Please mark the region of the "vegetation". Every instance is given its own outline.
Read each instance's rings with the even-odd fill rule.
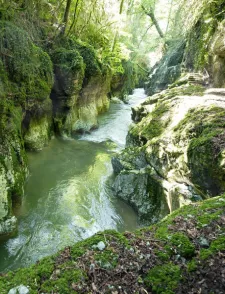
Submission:
[[[22,284],[29,288],[31,293],[45,292],[49,294],[53,291],[61,293],[87,293],[95,291],[106,293],[113,291],[144,291],[156,293],[182,293],[187,290],[197,291],[200,286],[196,281],[203,281],[201,285],[205,290],[209,288],[214,292],[222,287],[223,274],[222,257],[225,253],[224,238],[225,195],[212,199],[186,206],[173,213],[158,224],[130,233],[121,234],[114,231],[105,231],[94,236],[71,247],[66,248],[55,255],[42,260],[32,267],[4,274],[0,278],[0,289],[2,294],[7,293],[12,288]],[[98,247],[99,242],[103,242],[105,246],[101,251]],[[210,217],[205,220],[204,215],[213,215],[215,217]],[[216,276],[212,275],[212,271],[216,271]]]
[[[132,155],[124,165],[124,169],[131,170],[137,162],[138,152],[151,145],[155,158],[159,152],[159,141],[171,120],[170,101],[180,95],[202,95],[204,90],[204,78],[199,84],[189,83],[188,79],[175,79],[185,70],[208,72],[211,61],[209,47],[220,22],[224,19],[225,7],[224,1],[168,0],[122,0],[118,1],[98,0],[46,0],[32,1],[26,0],[14,1],[0,0],[0,166],[5,176],[3,180],[7,183],[8,215],[12,215],[12,201],[23,194],[23,188],[27,172],[26,157],[24,146],[24,133],[35,117],[45,112],[49,112],[50,98],[57,100],[53,108],[55,131],[62,134],[63,124],[69,124],[68,129],[72,130],[69,120],[78,117],[76,105],[80,103],[77,98],[83,88],[90,86],[90,93],[94,83],[99,80],[109,85],[105,94],[116,95],[124,99],[136,86],[143,86],[149,74],[156,87],[151,93],[158,92],[170,84],[169,89],[147,99],[143,106],[139,123],[130,129],[130,139],[138,142],[135,148],[130,148],[127,156]],[[213,293],[223,291],[224,273],[222,257],[225,253],[225,195],[204,202],[186,206],[173,213],[158,224],[135,232],[122,234],[112,231],[105,231],[75,245],[64,249],[55,255],[41,260],[31,267],[0,275],[0,293],[8,293],[10,289],[22,284],[29,288],[30,293],[140,293],[184,293],[190,290],[195,293],[209,289]],[[186,164],[190,171],[189,178],[203,194],[219,195],[225,190],[223,166],[221,160],[224,143],[225,111],[220,106],[189,111],[185,118],[173,129],[177,134],[175,141],[181,141],[183,134],[188,142],[187,160]],[[160,181],[164,180],[158,171],[155,180],[148,180],[147,188],[149,197],[156,200],[151,212],[158,212],[161,200],[158,196],[164,192]],[[93,111],[98,112],[108,107],[102,102]],[[154,105],[153,112],[145,112],[146,104]],[[137,196],[139,186],[132,189]],[[143,167],[151,169],[144,160]],[[159,67],[156,65],[164,54]],[[70,102],[63,98],[72,97]],[[83,113],[87,118],[89,113]]]

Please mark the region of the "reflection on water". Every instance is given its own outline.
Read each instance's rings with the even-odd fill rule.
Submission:
[[[100,117],[100,128],[91,134],[82,136],[77,140],[71,140],[55,139],[51,141],[49,146],[39,153],[32,153],[28,154],[30,173],[25,189],[25,194],[22,205],[17,212],[19,221],[19,230],[17,236],[4,242],[0,246],[0,271],[17,268],[28,265],[47,255],[53,254],[61,248],[70,245],[99,231],[107,229],[132,230],[137,227],[137,217],[133,210],[127,205],[112,195],[110,187],[110,179],[112,172],[110,160],[116,146],[120,147],[124,145],[125,139],[130,121],[131,105],[126,105],[120,102],[111,103],[110,111]],[[129,102],[133,105],[145,97],[143,90],[137,89]]]

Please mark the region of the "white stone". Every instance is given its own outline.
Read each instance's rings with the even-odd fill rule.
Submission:
[[[29,289],[25,286],[23,285],[19,285],[21,286],[18,286],[12,289],[7,293],[9,294],[28,294],[30,293]]]
[[[102,241],[100,241],[97,245],[96,247],[101,251],[103,251],[104,250],[106,246],[104,242]]]

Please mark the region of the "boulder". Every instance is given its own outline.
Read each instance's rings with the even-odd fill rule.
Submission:
[[[193,201],[221,194],[225,191],[224,176],[225,153],[224,134],[225,100],[224,89],[208,89],[206,92],[202,86],[195,81],[190,83],[171,88],[147,98],[145,102],[134,110],[136,121],[132,126],[128,134],[126,148],[118,155],[113,158],[112,163],[116,177],[113,187],[116,195],[131,204],[138,212],[140,217],[149,222],[154,222],[165,214]]]

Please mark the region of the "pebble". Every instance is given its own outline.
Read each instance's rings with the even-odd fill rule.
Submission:
[[[30,292],[28,288],[23,285],[21,285],[19,286],[14,288],[9,291],[8,294],[29,294]]]
[[[199,245],[204,248],[208,248],[210,245],[207,239],[203,237],[200,237],[199,240]]]
[[[96,248],[97,248],[101,251],[103,251],[106,247],[105,243],[102,241],[101,241],[97,244]]]

